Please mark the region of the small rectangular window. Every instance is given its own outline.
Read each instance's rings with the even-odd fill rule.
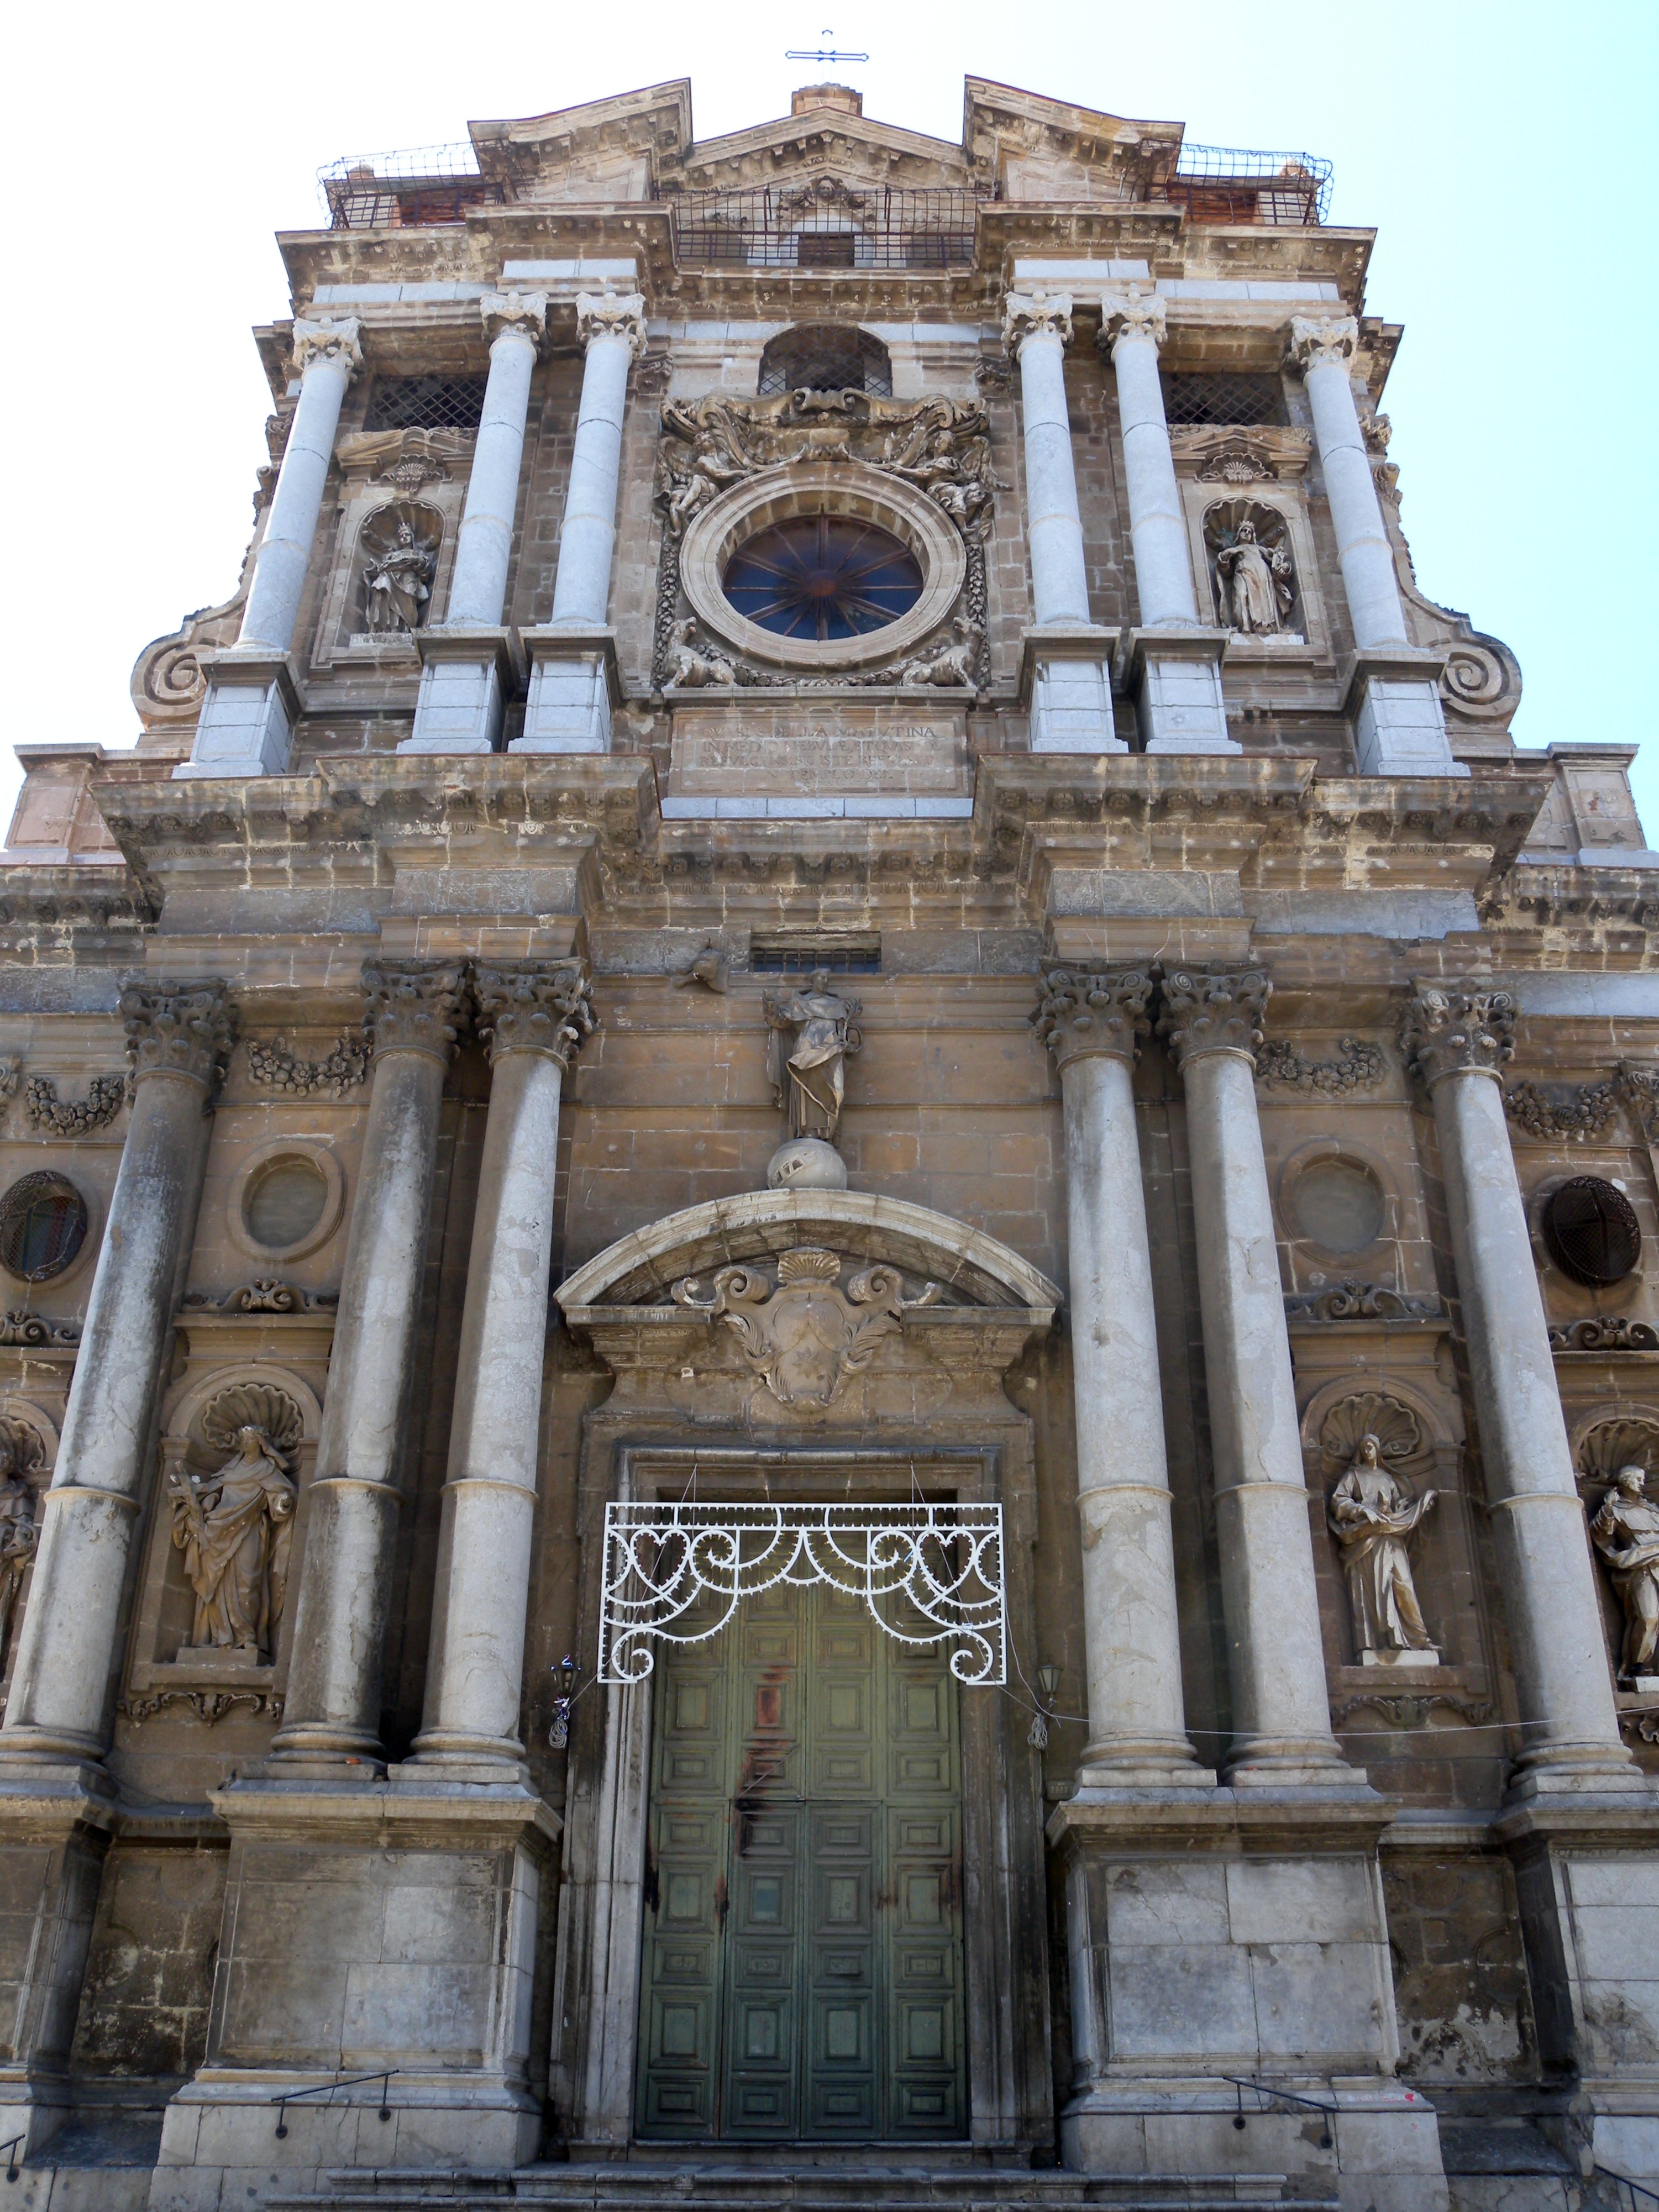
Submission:
[[[480,424],[487,379],[483,376],[429,376],[377,378],[371,394],[366,428],[374,431],[410,428],[476,430]]]
[[[1163,378],[1166,417],[1171,427],[1256,427],[1284,424],[1283,386],[1277,374],[1235,372],[1202,373],[1171,371]]]
[[[880,950],[872,947],[774,945],[756,945],[751,947],[750,963],[752,972],[798,976],[809,975],[820,969],[836,974],[873,975],[881,972]]]

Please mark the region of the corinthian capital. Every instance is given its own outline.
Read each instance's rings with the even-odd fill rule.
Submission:
[[[1289,357],[1305,375],[1310,368],[1331,363],[1344,367],[1352,361],[1358,343],[1358,321],[1351,317],[1293,317],[1290,322],[1288,345]]]
[[[1401,1048],[1407,1066],[1431,1088],[1442,1078],[1453,1073],[1481,1073],[1498,1078],[1501,1066],[1513,1055],[1516,1006],[1508,993],[1476,988],[1431,987],[1419,991],[1412,1002],[1401,1032]]]
[[[491,1064],[509,1052],[532,1052],[554,1059],[563,1070],[597,1024],[586,963],[575,959],[554,963],[530,963],[505,966],[478,966],[474,975],[480,1032],[487,1039]]]
[[[1031,1018],[1036,1034],[1045,1042],[1062,1074],[1073,1060],[1091,1056],[1109,1055],[1133,1066],[1138,1055],[1139,1040],[1151,1030],[1148,1008],[1154,981],[1148,969],[1115,969],[1092,966],[1044,969],[1040,976],[1038,1005]]]
[[[491,343],[504,331],[514,330],[539,343],[544,334],[548,302],[545,294],[511,289],[485,293],[480,299],[479,308],[487,340]]]
[[[1167,319],[1165,300],[1155,293],[1122,289],[1104,290],[1101,299],[1101,323],[1097,342],[1098,346],[1115,358],[1119,344],[1126,341],[1149,340],[1160,348],[1166,336]]]
[[[576,303],[578,339],[585,349],[598,337],[617,337],[625,339],[635,359],[646,349],[645,298],[639,293],[619,294],[608,290],[600,295],[578,294]]]
[[[1057,336],[1063,345],[1070,343],[1073,336],[1072,299],[1070,294],[1035,291],[1029,293],[1012,292],[1006,295],[1002,336],[1005,349],[1016,358],[1028,337]]]
[[[1183,1072],[1190,1061],[1208,1053],[1238,1052],[1252,1060],[1263,1038],[1262,1023],[1272,988],[1270,978],[1260,969],[1209,970],[1178,969],[1167,971],[1162,981],[1158,1030],[1168,1042]]]
[[[466,969],[461,962],[395,963],[374,960],[364,964],[365,1019],[371,1034],[375,1055],[404,1051],[422,1052],[447,1061],[451,1054],[461,1022]]]
[[[293,325],[292,356],[295,370],[302,377],[307,369],[319,361],[343,362],[349,374],[362,370],[362,356],[359,338],[360,323],[355,317],[339,320],[298,319]]]
[[[179,985],[131,984],[121,993],[120,1012],[125,1030],[128,1058],[134,1083],[157,1072],[182,1074],[198,1081],[211,1096],[222,1081],[236,1030],[234,1012],[228,1001],[226,983],[217,979]]]

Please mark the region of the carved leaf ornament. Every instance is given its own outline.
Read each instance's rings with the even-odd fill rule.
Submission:
[[[965,1685],[991,1686],[1006,1681],[1006,1613],[1000,1504],[713,1504],[612,1500],[607,1505],[598,1680],[610,1684],[638,1683],[653,1671],[653,1642],[692,1644],[713,1638],[732,1620],[743,1600],[779,1585],[823,1584],[860,1601],[884,1634],[915,1649],[951,1644],[951,1672]]]

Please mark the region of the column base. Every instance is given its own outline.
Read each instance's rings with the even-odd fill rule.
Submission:
[[[487,754],[499,750],[507,695],[513,690],[522,657],[513,651],[515,641],[506,629],[441,629],[415,634],[422,669],[413,732],[396,750],[404,755]]]
[[[1243,747],[1229,735],[1220,671],[1230,633],[1196,626],[1189,629],[1126,629],[1120,642],[1120,667],[1123,683],[1133,694],[1144,749],[1148,754],[1239,755]]]
[[[1038,627],[1024,632],[1019,688],[1021,699],[1030,714],[1030,748],[1033,753],[1125,754],[1130,749],[1115,733],[1110,672],[1111,634],[1089,626],[1054,626]]]
[[[522,641],[531,662],[523,734],[507,747],[512,753],[609,753],[611,745],[612,709],[623,697],[613,630],[547,626],[522,632]]]
[[[1437,685],[1447,659],[1443,653],[1404,647],[1361,650],[1344,669],[1345,709],[1353,726],[1358,769],[1361,775],[1426,775],[1468,777],[1470,769],[1452,757]]]
[[[285,774],[289,764],[293,726],[301,708],[296,673],[287,654],[228,649],[199,656],[208,688],[197,724],[191,758],[173,769],[174,779],[258,776]]]

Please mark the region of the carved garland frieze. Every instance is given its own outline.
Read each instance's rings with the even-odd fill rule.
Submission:
[[[1582,1140],[1600,1136],[1617,1115],[1620,1103],[1620,1085],[1617,1077],[1596,1084],[1579,1086],[1569,1091],[1553,1091],[1528,1080],[1505,1086],[1504,1103],[1508,1114],[1528,1135],[1541,1140]]]
[[[973,690],[988,679],[984,550],[999,490],[1007,489],[991,467],[988,412],[981,400],[894,400],[849,388],[837,392],[801,391],[747,401],[717,393],[664,405],[653,496],[663,518],[653,675],[659,687],[687,689],[717,684],[768,687],[933,685]],[[708,638],[681,611],[681,549],[687,526],[707,505],[732,487],[771,468],[810,462],[859,463],[919,490],[945,514],[962,538],[967,561],[962,604],[948,637],[882,669],[801,678],[761,670]]]
[[[1346,1036],[1339,1040],[1339,1058],[1317,1061],[1304,1058],[1289,1041],[1276,1038],[1264,1043],[1257,1054],[1258,1080],[1267,1087],[1293,1090],[1310,1097],[1339,1097],[1373,1087],[1382,1080],[1386,1065],[1380,1048],[1370,1042]]]
[[[372,1042],[366,1034],[348,1032],[341,1036],[321,1060],[301,1060],[291,1048],[286,1036],[247,1039],[246,1054],[249,1078],[257,1087],[281,1096],[309,1097],[327,1090],[338,1097],[366,1079],[372,1055]]]
[[[45,1076],[29,1077],[25,1085],[25,1114],[31,1127],[65,1137],[86,1136],[114,1121],[128,1096],[128,1079],[125,1075],[113,1074],[92,1077],[84,1098],[59,1100],[54,1079]]]

